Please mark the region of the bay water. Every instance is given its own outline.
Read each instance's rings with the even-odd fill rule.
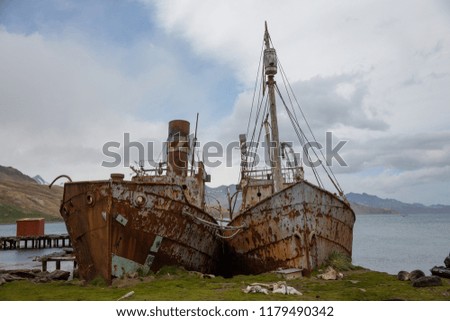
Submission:
[[[431,267],[444,265],[443,261],[450,251],[450,213],[446,214],[383,214],[357,215],[354,228],[353,249],[353,263],[373,270],[397,274],[401,269],[409,272],[415,269],[419,269],[429,276]]]
[[[397,274],[399,270],[411,271],[415,269],[420,269],[429,275],[429,269],[435,266],[443,265],[443,261],[450,251],[450,213],[446,214],[411,214],[407,215],[395,214],[377,214],[357,215],[354,228],[353,247],[353,264],[362,266],[369,269],[393,274]],[[50,249],[26,249],[0,251],[0,269],[40,268],[41,264],[32,259],[36,257],[60,251],[61,249],[50,248]],[[68,233],[63,222],[45,224],[45,234],[57,234]],[[0,225],[0,236],[11,236],[16,234],[16,224],[10,225]],[[68,264],[67,270],[70,270],[72,265]],[[49,263],[50,272],[53,266]]]
[[[63,249],[59,248],[47,248],[45,249],[29,249],[7,250],[0,250],[0,269],[22,269],[41,268],[41,263],[33,260],[37,257],[50,254],[57,252],[63,252]],[[45,223],[45,234],[66,234],[67,230],[64,222]],[[0,225],[0,236],[16,236],[16,224],[7,224],[5,225]],[[62,262],[60,267],[64,270],[71,271],[74,265],[70,262]],[[48,263],[48,271],[51,271],[55,269],[55,263]]]

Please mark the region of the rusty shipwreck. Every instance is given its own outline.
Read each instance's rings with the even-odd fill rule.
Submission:
[[[255,92],[260,91],[254,97],[253,111],[254,127],[252,132],[250,125],[247,134],[240,135],[241,167],[238,189],[241,193],[242,202],[237,214],[232,217],[228,226],[238,229],[237,231],[226,231],[222,234],[226,239],[230,251],[227,263],[230,274],[256,274],[282,268],[294,268],[309,271],[321,265],[335,251],[351,257],[353,230],[355,215],[330,168],[321,163],[323,169],[337,191],[338,195],[325,189],[315,166],[310,166],[317,180],[317,185],[306,180],[302,164],[311,160],[308,153],[303,161],[293,149],[294,143],[280,141],[277,116],[277,104],[281,105],[285,122],[289,119],[302,149],[311,141],[299,125],[298,110],[304,115],[281,67],[282,84],[285,84],[287,98],[283,98],[282,91],[275,81],[279,62],[266,25],[260,67],[258,71],[257,83],[261,82],[261,86],[255,86]],[[267,159],[264,167],[258,166],[258,148],[261,136],[265,137]],[[313,138],[314,136],[308,123],[306,123]],[[247,135],[251,135],[251,139],[247,142]],[[311,150],[318,156],[315,150]]]
[[[151,169],[137,168],[131,180],[125,180],[123,174],[112,174],[110,179],[97,181],[66,182],[60,212],[66,224],[71,240],[78,265],[79,274],[82,279],[89,280],[99,277],[111,282],[113,278],[122,276],[132,272],[140,272],[156,271],[165,265],[176,265],[205,273],[217,273],[219,265],[221,247],[216,237],[217,223],[214,218],[205,211],[205,181],[209,179],[201,162],[195,163],[190,161],[191,149],[196,147],[189,135],[190,125],[188,121],[176,120],[169,123],[166,158]]]

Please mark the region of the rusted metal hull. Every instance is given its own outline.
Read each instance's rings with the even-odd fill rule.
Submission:
[[[150,183],[108,180],[106,181],[65,183],[61,214],[65,221],[75,253],[81,278],[89,281],[99,276],[110,282],[113,278],[137,271],[156,271],[165,265],[179,265],[187,269],[208,273],[217,273],[219,266],[221,244],[216,238],[214,229],[201,221],[217,224],[212,217],[199,208],[189,203],[185,195],[186,191],[181,186],[164,183]]]
[[[241,213],[229,223],[229,226],[239,227],[243,226],[241,231],[227,240],[229,251],[228,268],[231,274],[256,274],[283,268],[297,268],[309,271],[321,265],[332,252],[336,251],[351,256],[352,252],[353,227],[355,220],[355,215],[352,209],[335,195],[305,181],[301,181],[265,199]],[[228,232],[228,237],[233,233]]]

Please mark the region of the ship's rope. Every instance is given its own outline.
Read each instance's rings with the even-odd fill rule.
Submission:
[[[251,122],[251,120],[253,109],[255,105],[255,100],[257,89],[259,82],[259,80],[263,58],[263,56],[264,40],[262,43],[260,56],[257,74],[256,76],[254,88],[253,93],[252,103],[251,108],[250,115],[248,120],[247,129],[246,135],[248,136]],[[260,96],[260,94],[258,98],[259,100]],[[257,105],[259,106],[259,101]]]
[[[200,222],[201,223],[206,225],[212,228],[216,229],[216,231],[215,235],[223,239],[230,239],[234,237],[243,230],[246,226],[244,225],[233,227],[235,226],[222,226],[222,225],[207,221],[191,214],[186,212],[183,212],[183,214],[187,215]],[[235,231],[232,235],[228,236],[226,236],[219,233],[225,231]]]
[[[269,102],[268,98],[264,99],[263,98],[265,97],[261,96],[261,100],[259,100],[258,110],[257,110],[254,129],[253,130],[252,136],[250,141],[252,145],[247,146],[251,148],[256,152],[259,146],[263,129],[263,121],[262,121],[268,110]],[[260,123],[259,129],[257,135],[257,139],[255,140],[256,129],[259,127],[255,125],[259,123]],[[256,163],[256,157],[254,157],[253,160],[251,167],[256,166],[255,161]],[[247,153],[246,158],[246,164],[248,161],[248,157],[252,154],[253,156],[253,153]],[[259,121],[259,120],[261,116],[261,121]]]
[[[287,105],[279,89],[278,85],[276,85],[276,89],[285,109],[288,114],[289,118],[298,138],[302,146],[306,146],[307,137],[301,128],[297,120],[293,115],[293,114]],[[314,175],[319,186],[323,188],[324,186],[319,174],[316,169],[315,166],[311,166]],[[316,152],[315,149],[311,149],[314,153],[317,158],[319,159],[319,157]],[[308,159],[310,162],[309,155],[307,155]]]
[[[293,97],[295,101],[295,104],[299,110],[302,116],[313,139],[317,142],[316,138],[301,106],[288,80],[285,72],[280,61],[278,61],[283,81],[285,85],[286,92],[291,92]],[[322,167],[335,187],[342,197],[343,191],[339,183],[330,166],[326,166],[321,162]],[[296,122],[299,126],[298,120],[295,113],[295,109],[293,108],[294,113]],[[321,155],[324,160],[326,159],[321,149],[319,151]],[[291,106],[295,106],[294,105],[291,101]],[[289,97],[290,99],[290,94]]]
[[[236,226],[237,227],[231,226],[222,226],[219,224],[208,221],[195,216],[195,215],[192,214],[187,212],[183,212],[183,214],[187,215],[204,224],[219,230],[225,231],[232,230],[240,230],[246,227],[244,226],[246,225]]]
[[[263,127],[263,121],[268,109],[268,98],[265,94],[264,86],[265,84],[263,60],[264,52],[264,41],[263,41],[255,84],[254,88],[252,104],[251,110],[247,126],[247,137],[250,133],[250,125],[254,117],[254,125],[250,141],[252,145],[249,145],[246,157],[246,166],[255,167],[255,157],[252,164],[248,164],[249,152],[254,149],[256,153],[260,140]],[[299,141],[303,148],[308,141],[308,137],[312,137],[312,141],[317,142],[316,138],[301,106],[288,79],[279,58],[277,62],[286,92],[288,103],[283,97],[277,83],[275,87],[279,97],[282,102]],[[319,161],[320,159],[320,164],[329,179],[339,193],[340,196],[345,199],[344,193],[333,171],[330,166],[326,164],[326,157],[321,149],[317,152],[315,148],[311,148],[312,152]],[[311,166],[312,171],[319,187],[325,188],[323,182],[315,166]],[[302,118],[305,123],[309,133],[307,136],[301,127],[296,110],[298,110]],[[270,36],[269,34],[269,40],[272,47],[275,47]],[[258,82],[263,85],[258,86]],[[258,126],[259,122],[262,125]]]
[[[218,232],[217,230],[216,236],[217,236],[223,239],[229,239],[233,238],[239,233],[243,230],[241,229],[237,229],[239,230],[236,230],[233,234],[229,236],[225,236],[218,233]]]

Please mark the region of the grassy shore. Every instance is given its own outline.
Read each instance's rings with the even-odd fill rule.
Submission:
[[[197,273],[188,272],[177,268],[168,267],[163,269],[157,274],[129,279],[116,280],[112,286],[108,286],[101,280],[96,280],[88,284],[84,284],[79,280],[65,281],[55,281],[50,283],[38,284],[28,281],[16,281],[7,283],[0,287],[0,300],[44,300],[48,301],[57,300],[115,300],[134,290],[134,295],[127,300],[190,300],[194,301],[219,300],[333,300],[343,301],[358,300],[450,300],[450,281],[444,278],[442,286],[423,288],[415,288],[407,281],[399,281],[395,276],[384,273],[372,271],[361,268],[345,271],[343,280],[325,281],[316,277],[317,271],[310,277],[287,281],[287,284],[302,292],[302,296],[293,295],[252,293],[246,294],[241,290],[251,283],[269,283],[281,281],[277,275],[270,273],[254,276],[236,276],[232,278],[217,277],[210,279],[201,278]]]
[[[44,218],[48,222],[55,222],[62,221],[62,217],[56,217],[56,216],[37,211],[29,210],[24,210],[14,205],[10,205],[0,204],[0,224],[15,224],[17,220],[27,218]]]

